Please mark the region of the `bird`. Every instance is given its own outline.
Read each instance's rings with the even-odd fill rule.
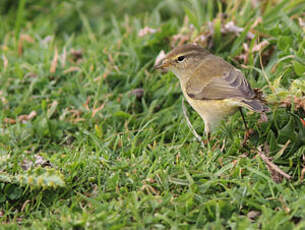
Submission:
[[[246,130],[248,129],[241,108],[246,108],[254,112],[263,113],[270,111],[263,98],[261,91],[252,89],[249,83],[242,72],[226,61],[222,58],[211,53],[206,49],[196,44],[187,44],[176,47],[165,56],[154,68],[173,72],[179,80],[182,91],[184,96],[193,109],[198,113],[203,120],[205,125],[204,130],[206,135],[209,139],[212,132],[219,126],[220,122],[239,110],[241,114]]]

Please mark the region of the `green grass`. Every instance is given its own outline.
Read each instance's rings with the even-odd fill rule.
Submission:
[[[304,165],[305,143],[305,130],[301,120],[305,118],[304,106],[305,82],[305,60],[304,19],[305,1],[215,1],[179,0],[111,1],[59,1],[42,2],[37,0],[13,2],[5,0],[0,3],[0,166],[0,217],[1,229],[143,229],[305,229],[305,188],[302,175]],[[174,40],[175,34],[183,34],[191,42],[203,35],[208,39],[200,43],[242,70],[253,87],[261,88],[264,92],[272,110],[266,123],[258,123],[259,115],[247,111],[248,126],[255,130],[245,146],[242,145],[244,132],[240,115],[236,114],[223,123],[213,135],[209,144],[203,149],[188,128],[181,109],[181,91],[177,80],[171,72],[163,75],[153,70],[154,61],[161,50],[168,51],[179,42]],[[259,147],[284,171],[293,177],[290,181],[284,180],[277,184],[258,154]],[[199,116],[188,106],[191,121],[196,130],[203,136],[204,125]],[[245,30],[239,34],[222,32],[221,28],[230,21]],[[146,26],[157,29],[156,33],[140,37],[137,33]],[[268,45],[258,52],[253,50],[261,41],[268,41]],[[144,90],[144,94],[138,97],[132,91],[139,88]],[[248,44],[247,60],[238,57],[246,53],[243,44]],[[255,35],[252,40],[247,38],[248,31]],[[37,113],[31,118],[21,115],[29,115],[33,110]],[[257,6],[250,5],[257,2]]]

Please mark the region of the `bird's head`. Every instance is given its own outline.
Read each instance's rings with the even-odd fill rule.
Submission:
[[[161,62],[154,67],[157,69],[168,70],[173,72],[179,79],[189,76],[188,73],[194,70],[195,68],[205,56],[209,54],[209,52],[205,49],[198,45],[190,44],[186,44],[188,45],[183,45],[176,48],[169,52]]]

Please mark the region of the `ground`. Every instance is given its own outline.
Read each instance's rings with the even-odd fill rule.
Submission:
[[[305,2],[301,0],[240,1],[156,0],[54,1],[22,0],[14,2],[6,0],[0,2],[0,180],[0,229],[113,229],[305,229],[305,188],[304,184],[305,122],[305,48]],[[203,147],[197,140],[187,125],[181,106],[182,95],[178,81],[172,73],[162,74],[154,70],[153,65],[161,51],[167,52],[174,47],[187,42],[196,42],[240,69],[253,87],[261,89],[272,111],[264,119],[258,114],[244,110],[251,133],[248,140],[244,140],[245,129],[238,113],[228,119],[212,134],[210,142]],[[204,122],[187,104],[187,113],[194,128],[204,140]],[[263,155],[291,177],[287,180],[262,158]]]

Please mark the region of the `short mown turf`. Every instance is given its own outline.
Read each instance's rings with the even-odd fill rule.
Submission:
[[[238,1],[234,0],[222,1],[137,0],[125,1],[114,0],[18,1],[1,0],[0,7],[0,229],[246,229],[305,229],[305,188],[304,184],[305,162],[305,39],[305,4],[303,0]],[[209,143],[203,148],[187,126],[181,107],[182,95],[178,81],[172,73],[161,74],[153,69],[156,58],[163,49],[166,53],[180,43],[197,42],[242,70],[251,85],[263,91],[272,110],[264,120],[257,114],[244,110],[252,134],[244,144],[244,128],[238,112],[227,120],[213,134]],[[189,117],[196,131],[204,138],[204,123],[191,107],[187,106]],[[264,154],[284,172],[291,176],[290,180],[285,179],[262,159],[258,153]]]

